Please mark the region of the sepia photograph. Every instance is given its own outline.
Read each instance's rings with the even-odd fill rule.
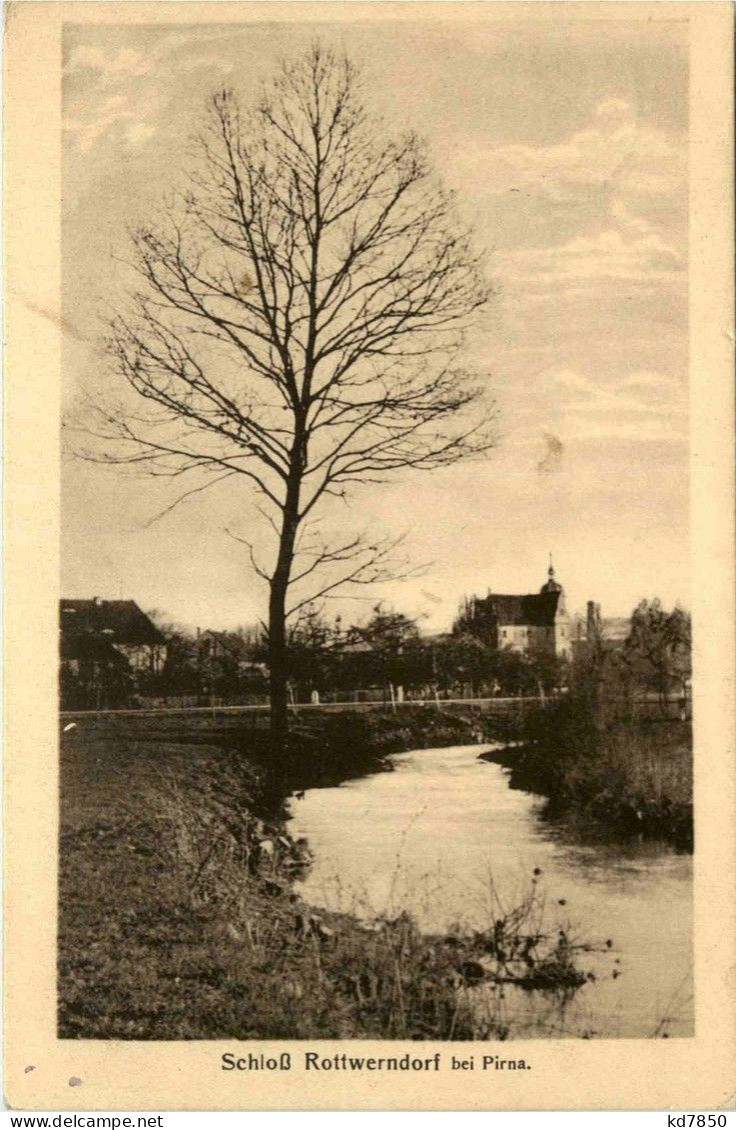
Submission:
[[[468,36],[447,26],[361,27],[65,27],[63,73],[64,457],[60,623],[61,764],[59,1034],[66,1039],[358,1038],[671,1037],[692,1035],[692,769],[688,523],[687,342],[687,21],[619,25],[602,41],[597,26],[560,20],[552,29],[514,23]]]
[[[520,1105],[542,1058],[599,1044],[661,1063],[711,1037],[698,921],[707,882],[722,900],[709,925],[726,938],[730,863],[719,872],[708,809],[721,769],[701,785],[703,759],[727,754],[706,727],[720,713],[711,657],[733,604],[709,618],[729,565],[707,578],[697,563],[709,550],[702,483],[717,449],[700,430],[716,370],[700,366],[702,157],[694,161],[693,61],[706,40],[691,5],[115,4],[37,5],[56,37],[47,49],[58,61],[58,308],[40,294],[22,300],[58,337],[58,395],[48,398],[49,456],[60,476],[44,600],[50,672],[38,696],[53,729],[42,772],[53,796],[43,826],[52,892],[44,1030],[65,1063],[90,1053],[151,1066],[186,1050],[179,1073],[204,1062],[236,1107],[248,1086],[307,1088],[270,1106],[322,1103],[329,1080],[344,1089],[325,1105],[355,1107],[351,1080],[444,1074],[482,1075],[485,1100],[469,1090],[459,1106],[484,1107],[490,1083],[506,1077],[503,1105]],[[94,1104],[89,1071],[73,1069],[69,1102]],[[46,1087],[29,1052],[25,1087]]]

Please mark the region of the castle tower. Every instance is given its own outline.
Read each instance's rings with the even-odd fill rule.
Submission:
[[[555,580],[555,572],[550,553],[550,562],[548,570],[548,581],[540,588],[540,593],[557,592],[562,592],[562,586]]]

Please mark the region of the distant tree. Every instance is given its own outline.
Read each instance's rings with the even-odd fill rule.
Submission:
[[[487,451],[492,445],[491,414],[459,361],[464,332],[489,295],[469,235],[457,217],[453,196],[436,181],[424,146],[412,132],[395,138],[365,113],[359,73],[348,59],[317,44],[297,61],[284,63],[255,109],[244,111],[230,90],[214,95],[186,192],[169,200],[162,220],[143,223],[132,234],[131,265],[139,280],[111,325],[108,345],[118,374],[141,400],[135,409],[101,403],[103,450],[88,457],[175,477],[197,475],[194,484],[174,502],[225,478],[251,488],[274,538],[270,559],[260,558],[245,538],[253,567],[269,586],[268,634],[272,740],[279,751],[287,736],[288,620],[345,585],[373,583],[388,573],[394,545],[355,533],[330,541],[317,519],[326,498],[345,498],[355,484],[380,482],[404,469],[432,470]]]
[[[160,670],[156,674],[146,673],[143,678],[139,677],[139,689],[146,693],[164,695],[198,694],[201,690],[195,636],[185,628],[169,619],[166,613],[157,608],[147,609],[145,613],[165,638],[165,657]]]
[[[163,693],[175,695],[196,694],[202,692],[196,640],[191,634],[172,626],[161,628],[166,637],[166,656],[159,681]]]
[[[452,627],[452,634],[456,636],[467,634],[488,642],[495,640],[496,624],[496,613],[490,601],[474,598],[464,598]]]
[[[335,624],[328,622],[320,608],[314,604],[301,610],[300,615],[290,627],[287,644],[287,668],[289,682],[293,687],[321,691],[327,690],[336,682],[339,657],[340,634]]]
[[[492,661],[491,650],[488,644],[469,631],[455,631],[436,643],[434,648],[435,668],[439,684],[446,690],[459,689],[470,686],[471,694],[475,695],[480,685],[492,678]]]
[[[265,661],[267,655],[267,637],[262,623],[241,625],[230,634],[239,641],[241,656],[251,662]]]
[[[371,685],[383,685],[392,690],[399,687],[415,686],[427,683],[431,676],[431,657],[420,636],[417,622],[402,613],[386,609],[380,604],[375,606],[372,617],[363,626],[354,626],[348,630],[344,649],[347,655],[351,655],[354,676]]]
[[[544,648],[542,649],[532,649],[524,658],[535,692],[542,696],[552,693],[559,688],[567,685],[570,679],[571,669],[569,660],[563,655],[558,655]]]
[[[692,635],[690,614],[678,606],[669,612],[663,608],[659,599],[641,601],[632,614],[630,632],[624,644],[621,658],[634,681],[656,690],[663,707],[673,688],[684,696],[687,683],[691,675],[691,649]]]

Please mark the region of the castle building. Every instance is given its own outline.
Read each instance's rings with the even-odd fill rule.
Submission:
[[[554,567],[550,562],[547,580],[536,594],[498,594],[490,592],[483,598],[475,597],[465,603],[464,617],[468,623],[481,632],[496,648],[512,650],[524,654],[543,655],[560,658],[570,658],[572,651],[572,631],[570,618],[567,612],[564,589],[556,579]]]

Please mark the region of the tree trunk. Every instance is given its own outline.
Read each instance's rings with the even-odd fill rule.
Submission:
[[[288,738],[288,700],[287,677],[286,601],[290,583],[299,518],[299,503],[304,451],[303,429],[298,421],[291,457],[291,468],[284,506],[278,557],[270,585],[269,616],[269,646],[270,738],[272,761],[275,774],[280,775],[279,767],[283,764]]]
[[[277,584],[272,582],[269,610],[269,680],[270,702],[270,739],[272,752],[275,760],[279,760],[285,751],[288,735],[287,655],[285,613],[286,584]]]

